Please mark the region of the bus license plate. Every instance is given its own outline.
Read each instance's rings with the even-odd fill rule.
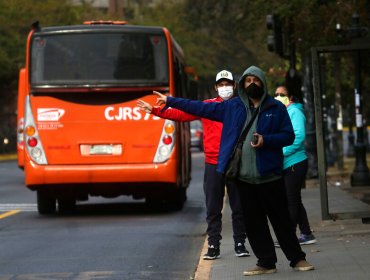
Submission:
[[[80,148],[81,154],[85,156],[88,155],[121,155],[122,153],[122,145],[118,144],[100,144],[96,145],[81,145]]]

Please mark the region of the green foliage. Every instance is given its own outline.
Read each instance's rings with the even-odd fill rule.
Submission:
[[[26,0],[12,0],[10,1],[0,1],[0,35],[0,103],[5,104],[14,103],[17,87],[18,71],[25,63],[25,48],[27,37],[33,22],[39,21],[41,26],[62,25],[77,24],[81,23],[85,20],[89,20],[97,18],[104,18],[100,12],[86,4],[82,6],[71,6],[69,0]],[[10,104],[11,108],[15,104]]]
[[[188,64],[195,67],[197,74],[205,79],[213,80],[215,73],[222,69],[229,69],[237,76],[252,64],[257,65],[266,71],[270,88],[284,81],[285,73],[289,67],[289,61],[267,51],[266,39],[269,32],[266,27],[266,14],[277,13],[286,25],[290,19],[295,27],[294,38],[297,50],[297,67],[300,71],[302,66],[300,62],[314,46],[348,43],[348,39],[339,36],[335,30],[336,23],[340,23],[344,27],[350,27],[352,23],[352,14],[357,10],[361,20],[361,25],[370,27],[369,7],[368,0],[347,1],[289,0],[277,0],[273,1],[259,0],[250,1],[244,0],[165,0],[159,1],[131,0],[125,1],[128,5],[125,9],[125,19],[134,24],[165,26],[169,29],[184,50]],[[24,65],[25,45],[31,23],[38,20],[42,26],[78,24],[85,20],[100,19],[120,19],[118,15],[110,18],[97,9],[92,8],[86,0],[82,6],[71,6],[69,0],[14,0],[0,2],[0,36],[0,85],[10,85],[15,90],[19,68]],[[347,69],[343,69],[344,75],[351,76]],[[4,90],[0,88],[1,95]]]
[[[266,39],[269,32],[266,27],[266,14],[276,14],[281,18],[286,32],[289,21],[293,24],[295,33],[291,34],[296,47],[296,66],[298,71],[302,71],[302,63],[310,52],[312,47],[350,43],[351,39],[336,32],[336,24],[340,23],[345,30],[352,26],[352,15],[357,11],[361,20],[360,25],[370,27],[370,6],[368,0],[346,1],[339,1],[329,0],[325,1],[311,0],[277,0],[273,1],[259,0],[250,1],[244,0],[201,0],[173,0],[171,1],[162,1],[157,5],[140,7],[140,16],[135,17],[136,23],[145,24],[163,25],[168,27],[177,39],[184,49],[188,63],[194,66],[199,75],[212,81],[215,73],[219,70],[225,68],[233,71],[237,75],[242,73],[245,68],[253,64],[257,65],[266,71],[268,78],[268,86],[272,92],[276,85],[284,82],[286,73],[290,66],[290,59],[282,59],[275,54],[267,51]],[[347,54],[342,60],[343,65],[348,67],[342,67],[342,77],[348,77],[341,81],[343,92],[350,93],[343,97],[345,104],[353,103],[354,68],[352,58]],[[336,83],[333,73],[335,68],[331,57],[327,62],[327,69],[326,92],[328,100],[333,104]],[[369,67],[365,65],[363,69],[363,78],[364,86],[369,85]]]
[[[261,46],[253,43],[254,39],[254,33],[249,31],[248,18],[248,6],[244,0],[236,0],[232,1],[222,0],[217,1],[209,0],[198,1],[194,0],[187,0],[177,1],[173,0],[171,1],[161,1],[158,5],[141,7],[141,15],[134,19],[134,23],[149,25],[162,25],[168,27],[174,36],[183,48],[185,52],[188,64],[194,66],[198,74],[205,79],[213,79],[216,72],[222,69],[228,69],[232,71],[236,74],[241,74],[244,69],[252,64],[258,64],[260,61],[258,55],[261,48],[266,49],[265,45]],[[270,60],[280,60],[268,53]]]

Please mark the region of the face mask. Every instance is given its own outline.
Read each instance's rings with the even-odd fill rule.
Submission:
[[[227,100],[231,98],[233,94],[233,86],[222,86],[224,87],[220,87],[216,90],[218,91],[218,95],[224,100]]]
[[[251,83],[246,89],[245,87],[245,92],[247,96],[253,99],[261,99],[264,93],[264,89],[256,84],[255,83]]]
[[[281,102],[286,106],[290,103],[290,101],[288,97],[286,96],[276,96],[275,99]]]

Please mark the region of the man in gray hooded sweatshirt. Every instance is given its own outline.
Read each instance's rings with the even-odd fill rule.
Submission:
[[[243,274],[247,276],[263,274],[275,273],[277,258],[273,240],[269,229],[268,220],[270,221],[281,248],[294,269],[300,271],[305,271],[315,269],[305,259],[305,253],[302,251],[289,215],[287,200],[282,176],[283,166],[283,147],[292,144],[295,138],[292,124],[285,106],[280,102],[268,95],[267,86],[264,72],[258,67],[252,66],[245,70],[238,83],[239,97],[220,103],[206,103],[199,101],[171,97],[155,92],[160,97],[156,100],[159,105],[166,104],[164,110],[168,107],[176,108],[194,115],[222,122],[223,126],[217,172],[225,173],[227,165],[240,136],[255,112],[257,114],[243,142],[241,164],[238,177],[235,181],[238,187],[241,198],[247,235],[252,249],[258,260],[256,267],[246,270]]]

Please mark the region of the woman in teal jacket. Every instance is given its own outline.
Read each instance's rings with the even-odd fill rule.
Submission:
[[[254,112],[258,113],[243,143],[241,165],[238,179],[235,182],[239,190],[243,210],[247,236],[252,249],[258,260],[256,267],[245,271],[243,275],[255,275],[272,273],[276,272],[276,266],[277,258],[272,237],[269,229],[268,220],[270,221],[280,245],[290,264],[295,270],[304,271],[315,269],[305,259],[305,254],[301,249],[292,223],[290,219],[282,174],[283,168],[283,155],[282,148],[292,144],[294,140],[294,131],[285,106],[280,102],[268,95],[264,71],[257,67],[252,66],[245,70],[238,83],[239,96],[221,103],[208,103],[180,98],[168,97],[162,94],[155,92],[158,96],[157,105],[167,104],[163,110],[170,106],[197,116],[223,122],[223,125],[217,171],[224,173],[233,151],[243,130],[251,119]],[[257,141],[251,140],[257,137]]]
[[[306,123],[306,119],[303,106],[301,103],[296,102],[294,96],[291,95],[285,86],[278,86],[275,92],[275,98],[287,106],[287,110],[293,125],[295,135],[295,139],[292,145],[283,148],[284,160],[284,169],[283,174],[288,201],[289,210],[291,218],[296,227],[298,225],[301,233],[299,237],[299,241],[301,245],[316,244],[316,239],[312,233],[305,208],[302,202],[301,193],[301,189],[304,184],[308,168],[308,159],[305,148]],[[275,245],[279,246],[277,242]]]

